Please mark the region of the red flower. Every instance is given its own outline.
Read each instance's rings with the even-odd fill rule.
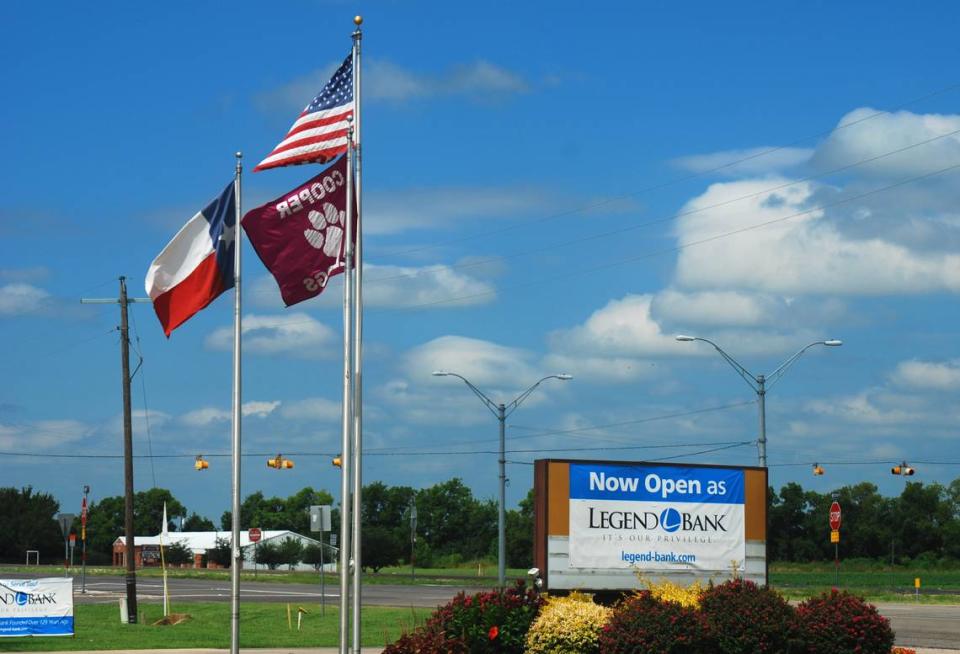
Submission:
[[[488,635],[489,640],[493,640],[497,638],[499,633],[499,631],[498,626],[495,625],[490,628]]]

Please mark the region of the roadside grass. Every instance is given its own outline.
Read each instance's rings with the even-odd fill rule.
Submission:
[[[158,604],[139,604],[141,621],[135,625],[120,624],[117,603],[104,604],[79,604],[75,606],[75,637],[36,637],[0,639],[0,652],[95,650],[131,650],[157,648],[228,648],[230,644],[230,603],[176,603],[170,611],[190,614],[191,620],[176,625],[154,626],[154,622],[162,617],[162,606]],[[322,618],[319,604],[292,605],[292,629],[288,628],[286,604],[244,602],[241,607],[241,644],[243,648],[336,647],[338,643],[338,609],[328,606]],[[430,613],[431,609],[365,607],[362,612],[363,646],[382,647],[423,622]],[[296,626],[298,605],[309,611],[303,617],[302,630],[298,632]]]

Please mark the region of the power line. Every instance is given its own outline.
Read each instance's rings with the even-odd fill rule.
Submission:
[[[960,83],[946,86],[900,104],[887,111],[877,111],[873,113],[806,136],[798,137],[780,146],[775,146],[705,170],[685,175],[660,183],[584,205],[580,207],[556,213],[525,223],[439,242],[431,245],[389,253],[395,256],[403,256],[437,248],[454,243],[481,238],[485,238],[570,215],[591,210],[628,198],[696,179],[737,166],[743,163],[767,156],[801,143],[837,132],[929,99],[960,88]]]
[[[145,371],[141,370],[141,385],[144,410],[144,417],[146,430],[148,449],[150,456],[150,463],[153,482],[153,486],[157,488],[157,480],[153,457],[151,430],[145,383]],[[132,315],[136,347],[136,352],[140,360],[137,369],[141,369],[143,365],[144,359],[140,345],[140,340],[134,311]]]

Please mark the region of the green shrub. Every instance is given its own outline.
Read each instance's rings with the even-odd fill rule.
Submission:
[[[525,588],[524,581],[517,581],[515,585],[502,590],[482,592],[471,596],[461,592],[448,604],[437,609],[424,625],[386,648],[383,654],[444,654],[464,652],[471,654],[523,654],[527,632],[544,601],[534,592]]]
[[[875,606],[866,602],[861,598],[844,591],[834,590],[803,602],[796,608],[800,624],[799,635],[803,646],[799,651],[811,654],[847,654],[851,652],[862,654],[889,654],[894,643],[894,634],[887,619],[880,615]]]
[[[599,652],[599,635],[612,611],[608,608],[593,603],[591,595],[573,593],[566,597],[549,598],[527,634],[526,640],[527,654],[590,654]]]
[[[599,651],[605,654],[706,654],[711,652],[707,625],[697,609],[672,602],[661,602],[654,598],[649,591],[641,591],[618,604],[601,632]]]
[[[779,653],[789,651],[789,643],[796,628],[796,611],[777,593],[767,587],[759,587],[755,583],[740,579],[735,579],[716,586],[711,584],[702,594],[700,608],[709,628],[710,636],[719,654],[753,654],[757,652]]]

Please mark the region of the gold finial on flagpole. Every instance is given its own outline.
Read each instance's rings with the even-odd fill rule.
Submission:
[[[354,23],[359,27],[362,23],[363,21],[363,17],[359,15],[356,15],[353,20]]]

